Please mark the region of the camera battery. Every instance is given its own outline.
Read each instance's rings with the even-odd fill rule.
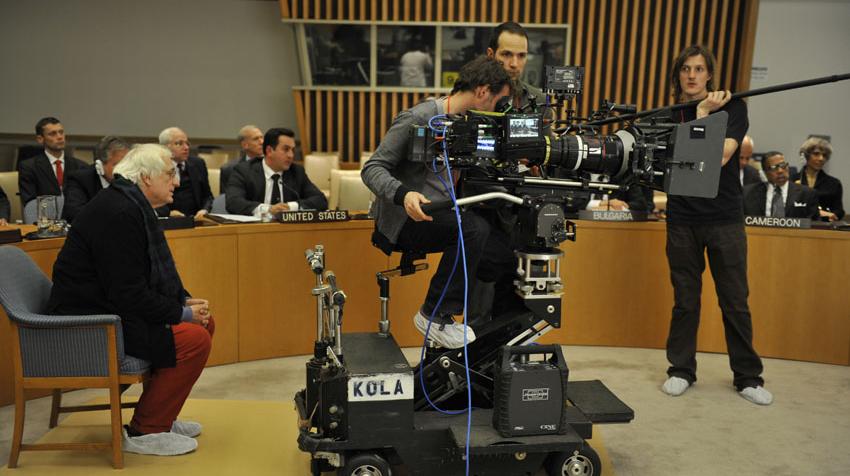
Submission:
[[[544,346],[502,346],[495,373],[493,426],[503,437],[562,434],[566,431],[566,403],[568,371],[560,346],[554,345]]]

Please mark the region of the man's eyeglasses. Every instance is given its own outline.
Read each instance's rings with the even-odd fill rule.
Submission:
[[[789,167],[789,163],[785,162],[781,162],[765,168],[767,169],[765,170],[773,172],[777,171],[781,169],[783,170],[788,168]]]
[[[187,146],[187,147],[191,147],[191,143],[187,140],[185,141],[181,140],[177,140],[177,141],[172,142],[172,144],[178,147]]]
[[[176,177],[178,172],[176,168],[172,168],[168,170],[163,173],[168,176],[168,178],[172,180]]]

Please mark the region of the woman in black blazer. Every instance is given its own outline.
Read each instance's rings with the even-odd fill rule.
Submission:
[[[827,174],[822,168],[830,158],[832,153],[831,144],[823,138],[811,137],[801,145],[800,154],[806,159],[806,164],[800,173],[796,182],[814,189],[818,195],[821,220],[835,221],[842,219],[845,213],[842,202],[843,188],[840,180]]]

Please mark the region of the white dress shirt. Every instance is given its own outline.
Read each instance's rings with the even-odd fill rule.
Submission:
[[[58,157],[53,156],[45,147],[45,154],[50,162],[51,167],[55,177],[56,173],[56,161],[61,162],[63,174],[66,172],[64,156],[64,149]],[[58,176],[57,179],[58,181]]]
[[[257,206],[252,213],[254,217],[259,217],[271,208],[270,204],[272,195],[274,182],[272,176],[276,173],[280,175],[278,182],[278,187],[281,199],[284,196],[283,191],[283,172],[276,172],[268,166],[265,160],[263,159],[262,164],[265,180],[265,191],[263,203]],[[285,202],[289,206],[289,210],[295,211],[299,210],[297,201]]]

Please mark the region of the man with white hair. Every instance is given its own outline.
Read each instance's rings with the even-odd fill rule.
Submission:
[[[123,449],[128,452],[158,455],[177,455],[195,451],[202,426],[195,422],[175,420],[207,361],[215,325],[208,300],[192,298],[184,288],[154,209],[172,203],[178,174],[169,149],[155,144],[145,144],[132,149],[115,168],[111,186],[98,193],[78,214],[54,265],[52,289],[47,312],[59,315],[82,315],[113,314],[121,317],[125,354],[149,361],[152,367],[151,378],[146,384],[131,421],[125,428]]]
[[[170,127],[163,130],[159,136],[159,143],[167,147],[171,152],[173,161],[178,171],[179,179],[178,185],[174,192],[174,200],[163,208],[160,214],[175,216],[193,216],[198,220],[211,210],[213,199],[210,187],[206,164],[202,159],[189,155],[191,145],[185,132],[177,127]]]

